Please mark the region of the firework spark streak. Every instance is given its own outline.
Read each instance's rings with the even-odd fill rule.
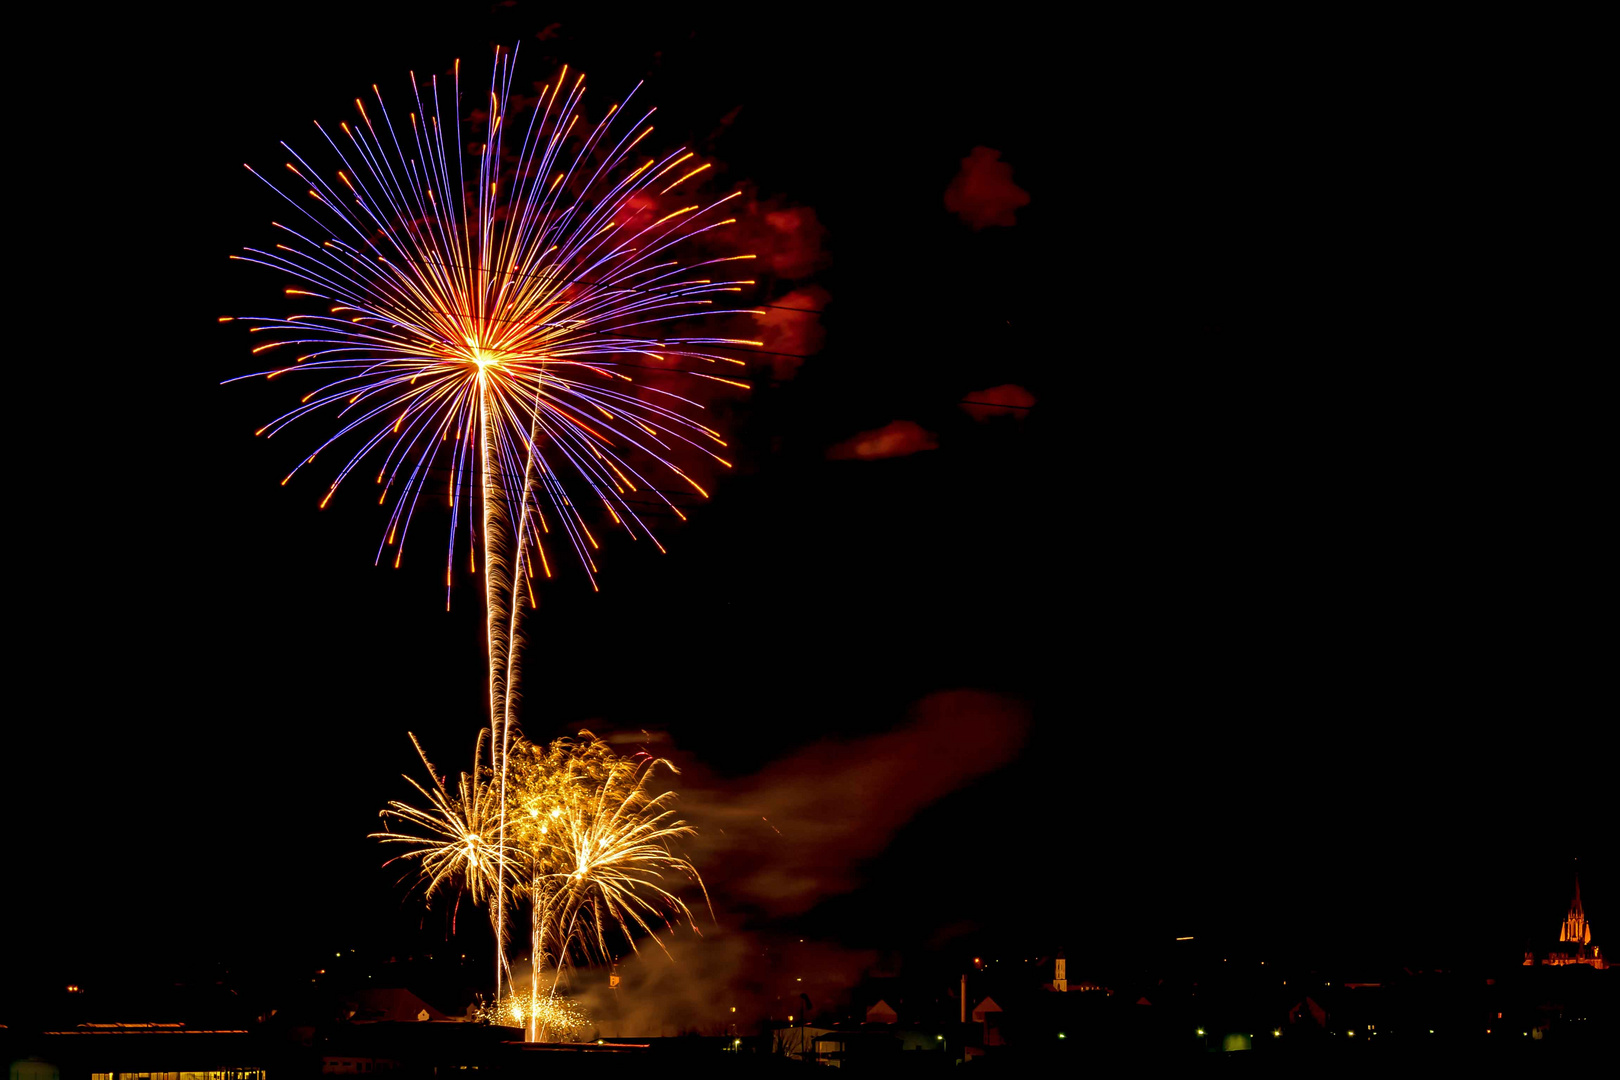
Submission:
[[[552,576],[548,544],[570,548],[596,588],[598,541],[585,512],[600,507],[609,524],[664,550],[637,507],[650,503],[686,517],[652,477],[708,496],[676,459],[698,453],[730,468],[719,432],[693,418],[697,402],[635,380],[636,369],[672,360],[715,368],[743,364],[714,350],[762,342],[720,337],[660,336],[658,330],[700,315],[757,312],[716,305],[754,283],[732,275],[731,264],[750,255],[681,262],[682,241],[732,223],[724,207],[738,192],[710,201],[681,195],[707,168],[684,148],[658,156],[642,151],[653,109],[632,108],[634,91],[593,126],[583,118],[584,78],[562,71],[530,104],[514,93],[515,53],[497,51],[488,89],[475,97],[482,140],[461,152],[462,91],[458,62],[449,87],[412,77],[406,115],[391,114],[374,85],[374,105],[356,98],[357,121],[316,127],[335,161],[321,170],[285,142],[290,188],[251,168],[295,210],[273,244],[232,257],[288,274],[298,285],[285,289],[307,312],[243,318],[263,340],[252,352],[284,356],[284,362],[240,378],[305,375],[320,384],[257,433],[272,438],[300,420],[326,416],[328,429],[281,482],[285,484],[329,449],[343,460],[319,501],[323,509],[351,477],[371,477],[388,512],[376,558],[401,566],[411,525],[435,474],[448,471],[449,537],[445,555],[447,608],[462,519],[469,569],[483,570],[491,723],[491,770],[498,778],[496,848],[505,843],[505,763],[518,670],[516,636],[523,595],[533,608],[535,567]],[[497,934],[506,890],[496,887]],[[745,385],[720,374],[690,373],[732,385]]]

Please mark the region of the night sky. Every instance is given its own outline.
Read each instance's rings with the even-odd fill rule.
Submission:
[[[521,42],[526,76],[545,81],[562,60],[588,74],[596,109],[646,77],[662,147],[693,141],[768,206],[814,210],[822,267],[760,294],[824,289],[823,344],[791,377],[716,399],[740,465],[665,546],[608,544],[599,596],[566,564],[526,628],[523,728],[532,737],[646,732],[685,769],[700,827],[776,809],[784,832],[708,844],[702,868],[731,927],[902,954],[1005,946],[1117,959],[1166,936],[1203,934],[1255,953],[1495,961],[1562,919],[1575,855],[1601,942],[1620,932],[1603,672],[1613,663],[1595,632],[1610,604],[1595,430],[1569,315],[1592,290],[1557,262],[1484,323],[1469,254],[1539,256],[1538,236],[1504,229],[1487,245],[1448,187],[1409,179],[1467,132],[1441,116],[1375,131],[1422,74],[1420,58],[1368,69],[1306,35],[1285,60],[1238,27],[860,20],[808,7],[766,17],[575,15],[530,3],[445,5],[410,19],[395,7],[251,6],[185,26],[165,15],[69,16],[19,47],[54,60],[27,96],[50,283],[13,296],[43,328],[13,490],[13,579],[22,582],[5,756],[14,787],[5,948],[43,986],[118,968],[294,967],[335,947],[414,953],[444,939],[442,912],[424,918],[365,835],[419,767],[405,732],[420,736],[441,769],[465,768],[485,710],[479,586],[463,579],[445,614],[436,520],[421,524],[423,559],[398,571],[370,565],[384,515],[363,496],[315,509],[329,473],[277,486],[305,442],[252,437],[293,400],[288,387],[218,384],[251,368],[246,333],[216,316],[276,310],[278,279],[226,256],[268,238],[277,200],[240,166],[280,166],[279,139],[314,150],[312,119],[344,120],[373,81],[398,98],[409,70],[486,73],[491,45]],[[943,197],[975,146],[996,150],[1030,200],[1011,224],[969,228]],[[828,448],[898,420],[933,432],[938,447],[882,460],[829,460]],[[751,878],[761,864],[797,867],[825,890],[797,902],[767,903]],[[960,402],[1004,383],[1034,395],[1026,416],[973,417]]]

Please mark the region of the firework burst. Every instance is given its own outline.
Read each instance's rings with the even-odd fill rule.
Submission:
[[[584,79],[564,70],[530,102],[514,92],[515,53],[497,52],[488,87],[464,101],[458,63],[447,87],[411,76],[409,108],[392,114],[374,85],[372,104],[356,98],[356,120],[317,129],[332,160],[320,168],[286,144],[286,186],[251,168],[286,200],[296,216],[275,224],[278,242],[233,256],[291,277],[286,294],[307,311],[242,319],[261,340],[252,351],[282,362],[241,378],[294,376],[315,381],[296,406],[257,432],[272,438],[298,423],[325,417],[325,432],[299,453],[284,485],[330,450],[341,462],[319,499],[323,508],[343,489],[370,477],[388,514],[375,558],[400,566],[422,497],[445,479],[450,523],[444,563],[447,607],[463,520],[468,570],[483,573],[497,850],[506,844],[506,760],[519,667],[516,643],[522,597],[535,607],[533,580],[554,572],[548,544],[569,548],[596,588],[598,540],[586,512],[663,550],[647,521],[649,508],[686,517],[660,483],[708,495],[678,461],[694,455],[730,468],[720,432],[694,418],[698,402],[639,380],[640,371],[676,363],[713,369],[688,374],[743,388],[721,372],[742,362],[716,350],[761,342],[664,333],[696,316],[758,311],[718,306],[754,283],[733,273],[748,254],[682,262],[684,242],[733,222],[724,211],[737,192],[710,200],[683,194],[709,169],[684,148],[650,156],[641,147],[653,130],[632,93],[593,125],[583,119]],[[463,154],[461,115],[475,104],[481,137]],[[504,887],[494,887],[498,939],[504,940]]]
[[[634,950],[638,930],[661,944],[654,921],[668,928],[677,919],[697,931],[689,906],[669,887],[677,879],[703,884],[691,862],[673,851],[670,844],[695,832],[675,815],[673,790],[653,794],[649,786],[659,768],[675,771],[668,761],[644,756],[613,761],[600,779],[581,778],[576,797],[560,805],[552,853],[558,942],[564,954],[575,941],[590,956],[609,957],[608,932],[616,929]]]
[[[481,732],[475,749],[473,771],[461,773],[454,789],[447,787],[446,778],[439,776],[414,735],[410,737],[433,783],[428,788],[409,777],[404,777],[425,801],[424,807],[392,800],[380,815],[386,820],[392,818],[411,831],[384,831],[370,835],[384,843],[409,845],[410,849],[384,863],[412,859],[419,864],[418,881],[429,901],[443,889],[465,890],[475,904],[493,896],[501,889],[502,869],[505,863],[499,840],[500,817],[489,775],[480,771],[487,731]]]
[[[652,109],[617,134],[634,93],[590,129],[581,122],[584,77],[561,74],[514,126],[513,56],[499,53],[488,93],[482,140],[469,163],[456,150],[457,113],[444,114],[437,76],[423,89],[412,74],[409,124],[395,124],[374,86],[376,119],[357,98],[358,123],[318,129],[340,166],[326,175],[289,147],[286,167],[303,191],[276,190],[302,215],[298,229],[278,222],[279,243],[232,257],[267,266],[309,285],[285,290],[321,308],[285,317],[245,317],[251,331],[267,338],[252,351],[297,350],[293,361],[239,378],[309,373],[322,383],[259,432],[272,437],[307,416],[331,415],[336,429],[300,458],[283,484],[347,437],[358,441],[320,499],[324,507],[368,458],[378,462],[373,479],[390,510],[377,555],[401,563],[415,509],[442,461],[450,473],[447,591],[455,557],[458,520],[468,520],[470,568],[482,545],[485,568],[495,565],[490,534],[511,529],[512,570],[526,586],[535,562],[550,576],[546,540],[555,525],[595,582],[597,541],[583,510],[597,505],[632,536],[656,540],[632,496],[646,493],[666,511],[685,516],[643,470],[658,469],[704,498],[708,494],[673,458],[693,450],[729,467],[718,432],[692,418],[697,402],[648,386],[643,397],[626,391],[638,368],[675,357],[716,366],[743,364],[710,348],[761,344],[744,339],[657,335],[655,329],[715,311],[715,297],[738,293],[752,280],[724,277],[726,263],[753,258],[749,254],[687,263],[671,256],[685,239],[734,222],[719,215],[737,193],[660,212],[667,197],[707,170],[685,148],[660,156],[641,153]],[[479,491],[480,517],[457,493]],[[449,106],[461,102],[458,66]]]

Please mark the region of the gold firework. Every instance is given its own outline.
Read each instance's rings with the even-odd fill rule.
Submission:
[[[534,1033],[531,1041],[543,1041],[549,1038],[561,1041],[578,1041],[591,1025],[590,1017],[579,1003],[567,997],[528,992],[508,994],[498,1005],[485,1004],[476,1009],[474,1015],[479,1019],[493,1024],[517,1026]]]
[[[429,901],[445,887],[463,887],[476,904],[500,889],[502,860],[499,839],[499,817],[497,799],[487,771],[479,772],[487,729],[479,733],[472,773],[462,772],[453,791],[437,773],[414,734],[410,736],[433,783],[429,788],[408,777],[404,777],[427,802],[421,808],[401,801],[390,801],[380,815],[386,821],[393,818],[419,831],[413,832],[385,831],[369,835],[386,843],[411,844],[411,849],[387,861],[384,866],[400,860],[417,860],[420,865],[419,881]]]
[[[676,815],[673,790],[654,791],[659,770],[677,771],[668,761],[641,754],[623,758],[587,731],[580,740],[559,739],[544,747],[517,737],[506,761],[505,786],[464,774],[456,798],[438,780],[433,790],[411,783],[431,804],[424,810],[393,801],[385,811],[421,831],[372,834],[381,840],[416,844],[404,857],[420,857],[428,896],[451,880],[465,882],[475,902],[489,896],[505,973],[511,970],[505,958],[507,923],[497,913],[527,905],[530,913],[530,984],[526,993],[500,1000],[517,1002],[527,1019],[518,1018],[530,1040],[538,1040],[552,1023],[535,1003],[555,1000],[559,984],[579,961],[610,958],[614,938],[639,951],[638,937],[649,937],[662,948],[658,925],[670,930],[678,919],[698,931],[689,906],[677,891],[681,882],[693,882],[708,900],[698,871],[673,845],[696,831]],[[506,796],[504,837],[495,805],[502,790]]]

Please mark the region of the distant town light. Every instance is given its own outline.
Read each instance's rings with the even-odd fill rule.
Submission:
[[[1201,1037],[1205,1035],[1205,1029],[1201,1028],[1196,1029],[1196,1034]]]
[[[1273,1033],[1274,1037],[1280,1037],[1281,1033],[1280,1027],[1279,1029],[1274,1029]]]
[[[1178,937],[1174,940],[1181,941],[1190,941],[1195,939],[1191,936],[1181,936],[1183,937]]]
[[[1060,1039],[1066,1039],[1066,1034],[1060,1031],[1057,1036]]]

